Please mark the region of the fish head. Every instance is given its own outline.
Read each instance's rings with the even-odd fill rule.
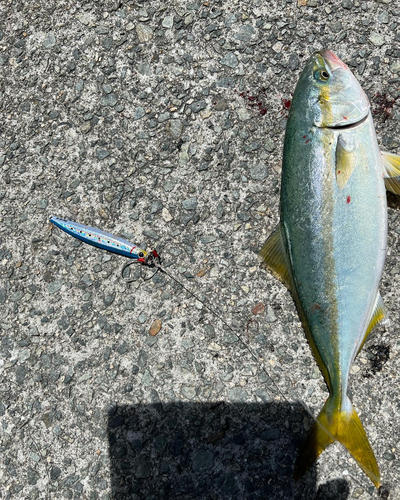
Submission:
[[[323,50],[314,53],[308,61],[301,75],[295,90],[291,107],[293,113],[305,114],[305,120],[309,125],[324,128],[334,128],[354,124],[364,119],[369,113],[370,106],[368,98],[353,74],[350,70],[335,54],[327,50]]]

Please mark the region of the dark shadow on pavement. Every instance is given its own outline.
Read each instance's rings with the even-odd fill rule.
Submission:
[[[304,420],[308,418],[302,406],[296,403],[228,404],[224,402],[209,403],[182,403],[178,402],[114,407],[109,411],[108,432],[110,454],[112,499],[118,500],[207,499],[320,500],[324,499],[347,500],[349,493],[347,483],[341,480],[331,481],[317,490],[315,466],[297,485],[292,479],[294,466],[299,446],[305,438]]]

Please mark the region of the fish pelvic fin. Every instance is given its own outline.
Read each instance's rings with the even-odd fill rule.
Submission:
[[[385,152],[381,152],[382,164],[384,171],[384,180],[387,191],[388,190],[395,194],[400,195],[400,156],[392,153]]]
[[[310,433],[300,451],[295,466],[294,478],[297,482],[314,463],[322,452],[331,444],[337,440],[349,451],[360,467],[378,489],[380,486],[380,474],[376,459],[362,424],[350,401],[346,395],[346,404],[336,404],[337,399],[330,395],[324,406],[313,425]]]

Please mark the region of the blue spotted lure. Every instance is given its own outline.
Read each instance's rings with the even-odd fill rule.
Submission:
[[[135,262],[140,263],[149,267],[155,267],[160,268],[160,259],[155,249],[147,252],[129,241],[98,229],[75,222],[54,217],[50,217],[50,222],[68,234],[90,245],[118,254],[125,256],[134,260],[124,265],[122,272],[126,269],[127,266]]]

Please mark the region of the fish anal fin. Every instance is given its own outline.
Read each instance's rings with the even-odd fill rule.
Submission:
[[[381,152],[382,164],[384,171],[384,178],[386,189],[400,196],[400,156],[392,153],[385,152]]]
[[[371,446],[362,424],[348,397],[345,406],[347,411],[343,411],[343,404],[335,405],[334,397],[330,395],[319,415],[313,425],[309,435],[300,451],[296,461],[294,477],[296,481],[302,477],[312,465],[321,453],[331,444],[335,441],[340,442],[350,453],[364,472],[378,489],[380,485],[380,475],[378,466]]]
[[[290,260],[284,238],[281,224],[278,225],[267,240],[259,253],[268,269],[290,289],[293,293],[294,284]]]
[[[381,296],[378,291],[374,308],[371,315],[363,340],[358,350],[357,355],[358,355],[366,341],[373,328],[379,324],[386,316],[386,312],[384,304]]]

